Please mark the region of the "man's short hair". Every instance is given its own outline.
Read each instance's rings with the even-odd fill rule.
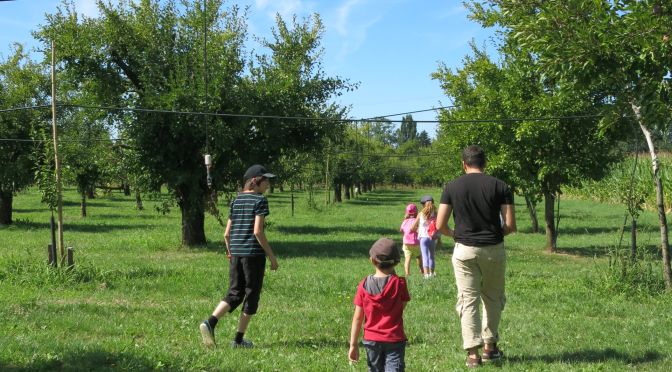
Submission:
[[[485,169],[486,159],[485,154],[483,150],[480,146],[472,145],[465,148],[462,153],[462,159],[465,164],[471,168]]]

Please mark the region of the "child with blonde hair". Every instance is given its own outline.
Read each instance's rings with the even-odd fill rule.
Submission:
[[[417,258],[419,268],[422,274],[423,269],[418,236],[417,229],[413,230],[413,227],[417,218],[418,211],[416,206],[413,202],[407,205],[404,219],[401,224],[400,230],[403,234],[402,248],[405,257],[404,268],[406,277],[410,276],[410,264],[413,257]]]
[[[431,278],[435,276],[435,262],[434,258],[435,254],[435,240],[438,236],[438,233],[431,231],[436,229],[435,221],[436,217],[436,209],[433,198],[428,195],[426,195],[421,198],[421,203],[423,207],[416,220],[412,228],[417,231],[420,247],[424,276],[426,278]],[[434,229],[430,228],[433,223],[434,225]]]

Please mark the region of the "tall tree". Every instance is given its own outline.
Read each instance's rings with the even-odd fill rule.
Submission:
[[[547,86],[533,68],[534,60],[515,48],[502,47],[502,65],[495,64],[485,52],[473,47],[473,56],[465,57],[464,66],[454,73],[444,66],[433,76],[441,82],[445,92],[455,101],[456,107],[442,112],[439,139],[445,149],[455,155],[446,160],[459,163],[458,152],[468,144],[480,144],[488,155],[488,172],[506,181],[529,200],[535,200],[539,195],[545,200],[546,248],[553,253],[557,247],[557,216],[555,208],[563,185],[574,185],[586,178],[599,177],[609,163],[617,159],[617,152],[613,150],[617,137],[600,131],[600,121],[590,115],[597,113],[601,105],[593,102],[590,91],[577,92],[567,95],[551,86]],[[538,117],[559,117],[551,120],[509,120],[513,118],[534,118]],[[483,118],[493,121],[483,123]],[[456,121],[468,121],[463,123],[452,123]]]
[[[8,141],[0,141],[0,224],[13,224],[13,198],[15,193],[28,186],[34,182],[36,144],[29,141],[37,137],[38,124],[44,120],[39,111],[27,109],[0,113],[0,137],[12,140]],[[46,103],[47,81],[46,77],[41,71],[40,66],[30,61],[22,46],[17,44],[13,54],[6,60],[0,62],[0,107],[7,109],[12,108],[29,107]]]
[[[412,114],[408,114],[403,117],[400,125],[399,132],[398,144],[401,145],[407,142],[416,140],[418,136],[417,129],[417,122],[413,120]]]
[[[608,106],[607,114],[632,116],[639,127],[649,147],[656,191],[663,270],[666,287],[672,290],[672,268],[670,264],[670,251],[664,201],[664,193],[657,153],[651,132],[662,131],[669,113],[669,83],[672,60],[670,33],[672,26],[672,8],[669,3],[656,0],[641,1],[633,0],[599,0],[595,1],[571,0],[554,2],[489,0],[485,1],[471,1],[472,17],[486,26],[498,26],[506,37],[513,39],[523,48],[535,56],[539,72],[557,84],[567,86],[571,89],[599,91],[604,100],[613,104]]]
[[[326,103],[343,87],[341,80],[325,78],[320,66],[319,43],[322,30],[321,23],[299,25],[291,29],[279,21],[274,40],[264,45],[270,48],[271,59],[259,58],[260,66],[250,66],[250,76],[245,75],[247,63],[243,47],[247,37],[245,18],[235,6],[224,8],[221,0],[207,0],[207,13],[202,2],[184,2],[179,7],[173,0],[120,0],[116,3],[97,1],[101,16],[95,19],[79,18],[71,1],[67,2],[54,14],[47,16],[47,23],[36,35],[46,43],[55,38],[63,68],[74,71],[86,83],[79,86],[96,94],[98,104],[159,109],[155,111],[110,113],[120,125],[118,131],[128,137],[154,186],[166,185],[180,209],[182,216],[182,242],[186,245],[205,244],[204,224],[206,199],[212,194],[207,185],[203,156],[207,152],[213,155],[212,181],[216,189],[230,188],[237,183],[246,166],[253,162],[268,164],[279,157],[282,147],[297,148],[315,146],[329,126],[324,123],[262,118],[250,119],[245,115],[264,115],[311,114],[328,118],[339,115],[337,107]],[[244,115],[210,118],[186,114],[177,115],[168,111],[202,111]],[[203,57],[207,41],[207,62]]]

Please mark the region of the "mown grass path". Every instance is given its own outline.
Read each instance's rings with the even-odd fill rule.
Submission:
[[[196,248],[180,247],[179,211],[164,215],[156,213],[148,201],[146,211],[134,211],[134,200],[115,193],[89,201],[89,218],[80,219],[74,191],[68,190],[65,200],[65,241],[75,248],[76,269],[70,273],[45,267],[49,212],[39,203],[39,195],[33,189],[15,197],[15,225],[0,228],[0,371],[83,370],[326,371],[348,371],[347,344],[356,284],[372,270],[366,256],[371,243],[383,235],[400,240],[398,229],[406,204],[429,192],[438,200],[441,190],[388,189],[375,191],[339,205],[308,209],[304,194],[296,194],[296,216],[291,217],[289,192],[269,194],[271,213],[267,235],[279,260],[280,270],[267,273],[259,313],[253,320],[246,336],[256,342],[255,350],[232,350],[227,346],[235,331],[238,312],[221,320],[216,330],[221,346],[213,351],[202,348],[198,329],[228,286],[228,268],[221,239],[222,231],[212,216],[206,217],[209,245]],[[606,263],[605,252],[617,244],[624,211],[621,206],[563,200],[559,244],[562,254],[544,254],[544,235],[531,233],[524,205],[516,206],[520,232],[508,239],[507,303],[501,327],[501,346],[508,358],[501,369],[513,371],[669,371],[672,364],[672,295],[618,295],[596,290]],[[450,258],[452,243],[448,238],[438,252],[436,280],[423,280],[416,272],[408,279],[412,299],[404,315],[409,342],[406,359],[408,371],[462,371],[464,358],[455,307],[455,291]],[[640,219],[642,248],[655,252],[658,239],[655,216],[647,214]],[[364,359],[353,369],[363,371],[367,368]]]

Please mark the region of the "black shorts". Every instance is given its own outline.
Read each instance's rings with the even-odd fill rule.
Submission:
[[[266,257],[262,256],[243,257],[233,256],[230,262],[230,284],[228,292],[223,301],[230,305],[230,312],[236,309],[242,302],[243,306],[243,312],[249,315],[253,315],[257,312],[263,281],[265,269]]]

